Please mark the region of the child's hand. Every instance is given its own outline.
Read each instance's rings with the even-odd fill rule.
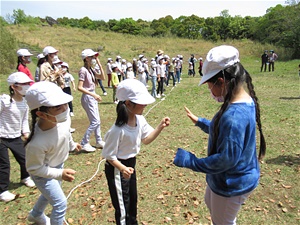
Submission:
[[[134,169],[131,167],[127,167],[125,168],[120,172],[123,174],[123,175],[125,179],[129,179],[131,176],[132,173],[133,175]]]
[[[196,124],[197,120],[198,122],[198,117],[193,114],[187,107],[184,107],[186,112],[187,112],[187,116],[191,119],[194,124]]]
[[[70,182],[71,182],[76,178],[73,176],[76,172],[76,171],[72,169],[63,169],[62,178],[62,180]]]
[[[160,124],[163,128],[169,126],[170,122],[170,118],[168,117],[164,117],[166,118],[163,118]]]
[[[81,144],[77,143],[75,143],[75,149],[73,149],[77,152],[79,152],[80,151],[82,147]]]

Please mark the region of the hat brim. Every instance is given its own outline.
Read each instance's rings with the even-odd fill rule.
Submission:
[[[198,85],[199,86],[205,83],[210,79],[220,72],[222,70],[217,69],[219,70],[213,70],[203,76],[200,81]]]
[[[139,99],[135,100],[129,100],[132,101],[134,103],[142,105],[147,105],[151,104],[155,102],[155,98],[153,97],[148,93],[144,94],[142,94]]]
[[[64,92],[61,92],[57,93],[54,94],[53,92],[53,95],[49,98],[47,100],[48,103],[46,104],[42,104],[43,106],[50,107],[62,105],[70,102],[73,100],[73,96],[65,93]]]

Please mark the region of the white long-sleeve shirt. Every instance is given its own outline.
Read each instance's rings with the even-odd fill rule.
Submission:
[[[5,138],[15,138],[19,137],[23,134],[31,132],[30,131],[28,121],[28,113],[29,109],[26,101],[23,97],[23,101],[18,102],[12,99],[12,102],[10,102],[10,96],[6,94],[4,94],[0,96],[0,137]]]
[[[26,149],[26,167],[28,172],[32,175],[41,177],[46,178],[50,178],[60,180],[62,179],[62,175],[63,169],[54,168],[66,161],[68,157],[70,150],[74,150],[76,146],[69,131],[70,125],[70,119],[66,120],[68,121],[62,123],[58,123],[54,128],[44,131],[42,131],[36,123],[35,128],[34,135],[31,141],[27,144]]]

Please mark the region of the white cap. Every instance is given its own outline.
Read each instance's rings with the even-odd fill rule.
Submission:
[[[151,61],[150,65],[151,63],[151,66],[157,66],[156,62],[155,61]]]
[[[108,58],[107,61],[112,61],[112,58]]]
[[[73,100],[73,99],[72,95],[67,94],[63,92],[61,88],[55,84],[51,82],[45,81],[41,81],[35,83],[30,87],[26,93],[25,98],[30,109],[31,110],[38,108],[42,106],[51,107],[60,105],[65,104]]]
[[[46,46],[43,50],[43,55],[46,56],[49,54],[57,53],[59,51],[57,50],[51,46]]]
[[[8,81],[9,85],[12,85],[18,83],[25,83],[32,82],[34,81],[30,79],[25,73],[21,72],[16,72],[9,75],[9,76],[7,80],[7,83]]]
[[[129,100],[136,104],[147,105],[152,103],[156,101],[155,100],[149,93],[146,87],[143,83],[138,80],[134,79],[127,79],[120,82],[117,88],[116,97],[117,95],[118,100],[122,101]]]
[[[118,67],[117,64],[113,63],[112,65],[111,63],[111,69],[117,68]]]
[[[203,58],[201,57],[197,60],[203,60]]]
[[[167,55],[164,55],[164,58],[169,59],[171,58]]]
[[[20,49],[17,51],[17,55],[18,57],[21,56],[30,56],[34,55],[32,54],[26,49]]]
[[[64,62],[60,65],[62,66],[66,66],[65,67],[69,68],[69,67],[68,63]]]
[[[117,59],[121,59],[122,57],[118,55],[119,56],[116,56]]]
[[[39,53],[41,54],[37,55],[37,59],[39,60],[43,58],[44,58],[46,57],[42,54],[44,53]]]
[[[124,62],[122,63],[126,62],[126,59],[122,59],[121,62]]]
[[[157,53],[157,55],[160,55],[164,53],[164,51],[162,50],[158,50]]]
[[[86,57],[93,56],[98,56],[99,54],[99,53],[94,51],[91,49],[85,49],[84,51],[83,49],[81,56],[83,61]]]
[[[52,61],[53,64],[58,64],[58,63],[62,64],[62,61],[57,57],[59,56],[55,56],[53,59],[53,63]]]
[[[145,71],[144,67],[140,66],[138,69],[138,72],[141,73]]]
[[[129,62],[126,64],[127,68],[132,67],[132,64]]]
[[[144,62],[148,61],[147,58],[142,58],[141,61]]]
[[[133,57],[133,61],[136,61],[138,59],[134,58]]]
[[[239,58],[239,53],[237,49],[232,46],[224,45],[220,45],[222,46],[215,47],[213,48],[209,51],[203,64],[202,73],[203,71],[203,76],[199,84],[200,85],[204,83],[210,79],[221,71],[231,66],[240,61]]]
[[[145,55],[141,54],[139,55],[139,59],[143,58],[144,56]]]

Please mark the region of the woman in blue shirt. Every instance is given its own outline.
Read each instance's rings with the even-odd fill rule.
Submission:
[[[257,186],[259,182],[260,171],[258,160],[264,157],[266,150],[266,146],[260,119],[260,110],[259,106],[250,75],[244,68],[240,62],[238,50],[231,46],[222,45],[211,49],[208,54],[203,66],[203,76],[199,85],[207,83],[209,89],[213,98],[217,101],[223,103],[220,109],[216,114],[211,121],[204,118],[196,117],[189,109],[185,107],[188,116],[196,126],[200,127],[205,132],[209,134],[208,147],[208,156],[204,158],[198,158],[193,154],[185,150],[179,148],[174,159],[174,164],[180,167],[184,167],[189,168],[195,171],[206,173],[206,177],[207,185],[205,197],[205,202],[210,211],[212,223],[225,225],[236,224],[236,216],[241,206],[249,195]],[[260,147],[258,157],[256,151],[256,123],[260,133]],[[244,90],[246,85],[248,90]]]

